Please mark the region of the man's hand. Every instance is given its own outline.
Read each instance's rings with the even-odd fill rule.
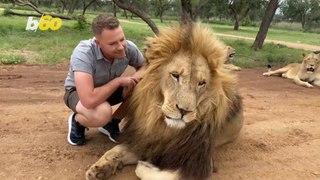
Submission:
[[[122,95],[123,99],[125,99],[129,97],[132,93],[134,88],[138,82],[138,79],[134,77],[119,77],[120,79],[120,86],[124,88],[123,89]]]

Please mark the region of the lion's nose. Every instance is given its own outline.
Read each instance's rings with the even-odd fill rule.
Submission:
[[[191,112],[191,111],[185,108],[182,108],[178,106],[180,105],[176,104],[176,108],[178,109],[181,114],[182,117],[181,118],[186,114],[190,112]]]

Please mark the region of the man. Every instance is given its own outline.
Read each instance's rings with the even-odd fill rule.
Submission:
[[[100,127],[99,131],[109,136],[109,139],[115,143],[120,132],[118,124],[125,115],[127,103],[125,101],[131,93],[141,77],[141,71],[144,60],[142,54],[134,43],[125,39],[123,31],[118,19],[110,15],[103,14],[98,16],[93,20],[92,27],[94,38],[89,40],[81,41],[74,50],[71,56],[69,71],[64,85],[66,90],[64,97],[65,104],[73,111],[68,120],[68,142],[72,145],[81,145],[85,144],[85,127]],[[121,76],[128,65],[135,67],[136,73],[131,76],[123,77]],[[112,114],[112,106],[121,102],[122,103],[116,111]]]

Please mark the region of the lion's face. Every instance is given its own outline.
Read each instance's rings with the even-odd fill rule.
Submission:
[[[179,129],[185,127],[186,124],[196,119],[197,111],[197,106],[204,98],[203,94],[205,93],[207,85],[210,81],[210,71],[207,62],[203,56],[199,55],[191,55],[186,53],[182,52],[177,53],[167,65],[163,67],[162,76],[160,86],[164,99],[161,109],[164,115],[164,119],[167,125],[173,128],[177,128]]]
[[[311,53],[309,54],[303,54],[303,61],[302,63],[304,68],[305,68],[308,73],[313,73],[317,70],[319,69],[320,65],[320,55],[318,54]]]
[[[227,51],[229,59],[232,59],[235,54],[236,54],[236,50],[230,46],[227,46]]]

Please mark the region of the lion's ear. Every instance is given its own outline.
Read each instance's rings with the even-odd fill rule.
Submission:
[[[163,57],[163,52],[160,51],[164,49],[159,48],[155,43],[149,41],[149,43],[145,44],[144,54],[146,61],[147,64],[150,64],[153,59],[157,59]]]
[[[302,53],[302,54],[303,59],[306,55],[305,53]]]
[[[155,42],[154,38],[148,38],[146,42],[144,44],[144,53],[146,64],[147,65],[151,63],[149,62],[153,60],[152,59],[156,58],[162,54],[157,50],[156,51],[156,46],[154,40]]]

